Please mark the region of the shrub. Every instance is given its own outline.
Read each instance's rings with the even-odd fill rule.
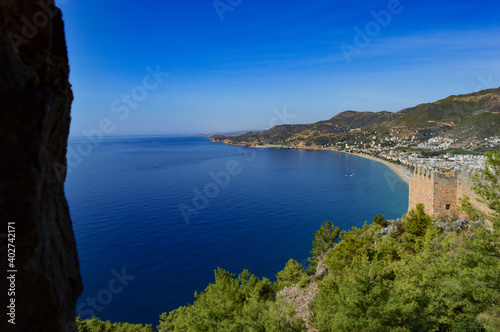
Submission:
[[[306,273],[302,267],[303,266],[294,259],[290,259],[287,263],[284,269],[276,275],[279,286],[281,288],[292,286],[294,284],[298,284],[304,276],[307,277]]]
[[[76,321],[79,332],[153,332],[153,329],[151,325],[132,324],[120,322],[118,323],[113,323],[110,321],[102,321],[95,317],[91,319],[82,320],[77,316]]]
[[[373,218],[373,223],[379,225],[383,227],[387,227],[389,224],[388,220],[387,220],[383,214],[380,214]]]
[[[451,327],[450,332],[486,332],[486,330],[482,324],[480,323],[475,319],[466,317],[463,317],[460,319]]]
[[[304,288],[308,285],[310,280],[309,276],[305,275],[300,279],[300,280],[298,284],[299,289],[300,288]]]
[[[424,235],[427,229],[432,222],[432,217],[425,213],[425,209],[423,203],[418,203],[415,209],[411,209],[403,218],[403,223],[405,230],[412,234],[419,236]]]

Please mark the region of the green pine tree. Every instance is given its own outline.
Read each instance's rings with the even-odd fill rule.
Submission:
[[[278,284],[280,288],[289,287],[300,282],[302,278],[308,276],[302,267],[303,266],[294,259],[290,259],[287,263],[284,269],[276,274]]]
[[[320,227],[314,234],[314,238],[312,242],[312,249],[310,252],[312,255],[312,257],[308,259],[310,270],[314,270],[318,262],[320,257],[330,249],[334,247],[335,243],[338,239],[340,233],[340,229],[331,222],[328,221],[323,224]]]

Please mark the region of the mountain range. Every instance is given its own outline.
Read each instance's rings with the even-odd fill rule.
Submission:
[[[434,137],[443,137],[455,143],[450,147],[461,148],[479,143],[490,137],[500,136],[500,88],[484,90],[464,95],[453,95],[435,102],[422,104],[395,112],[382,111],[378,112],[361,112],[349,110],[338,114],[328,120],[318,122],[311,124],[291,124],[279,125],[263,132],[251,132],[235,135],[212,135],[211,140],[215,142],[224,142],[230,144],[251,146],[255,147],[271,145],[288,147],[311,148],[366,142],[375,139],[386,142],[384,139],[396,135],[411,146],[423,142]]]

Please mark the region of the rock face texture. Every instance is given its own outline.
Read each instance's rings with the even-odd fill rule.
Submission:
[[[305,288],[301,289],[294,285],[290,287],[286,287],[277,294],[282,297],[283,297],[286,303],[294,303],[295,307],[295,317],[303,320],[308,328],[308,332],[317,331],[309,327],[309,322],[313,317],[313,313],[309,307],[311,303],[314,303],[318,293],[318,288],[317,283],[313,281]]]
[[[0,218],[2,226],[0,233],[2,289],[2,309],[0,313],[1,331],[73,331],[75,304],[82,288],[75,240],[63,186],[64,175],[60,168],[66,164],[66,148],[70,119],[70,109],[73,98],[68,78],[69,70],[63,23],[60,11],[55,7],[53,0],[0,0]],[[6,299],[8,287],[4,274],[7,269],[7,222],[15,222],[15,268],[17,272],[15,284],[15,325],[8,324],[5,309],[10,299]]]

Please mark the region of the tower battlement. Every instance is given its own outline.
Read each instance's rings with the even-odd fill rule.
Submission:
[[[413,172],[410,184],[409,209],[414,209],[419,202],[424,204],[426,213],[438,218],[466,217],[457,208],[460,203],[459,199],[463,197],[465,194],[471,197],[471,202],[483,211],[490,210],[484,205],[476,201],[477,196],[471,187],[473,184],[472,179],[473,175],[480,172],[478,169],[470,168],[466,167],[459,171],[453,170],[436,170],[428,169],[422,166],[417,166]]]

